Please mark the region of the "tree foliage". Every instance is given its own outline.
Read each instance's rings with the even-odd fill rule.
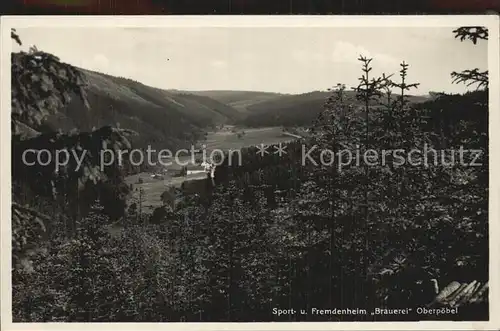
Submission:
[[[82,74],[75,68],[69,64],[61,63],[58,57],[51,54],[40,51],[35,47],[31,47],[29,52],[12,53],[11,58],[12,124],[13,135],[21,132],[19,127],[23,124],[36,130],[40,125],[43,119],[47,116],[61,110],[71,99],[72,94],[77,95],[88,106],[86,99],[85,84]],[[13,34],[12,38],[20,38]]]
[[[480,71],[480,68],[470,69],[459,72],[452,72],[451,76],[452,76],[454,83],[463,83],[469,86],[477,85],[476,88],[479,89],[487,89],[489,80],[488,79],[488,70],[484,71]],[[488,40],[488,29],[484,27],[461,27],[453,31],[456,39],[457,37],[461,41],[468,40],[472,41],[474,45],[480,40]]]
[[[122,186],[120,167],[115,164],[105,169],[100,169],[100,151],[107,148],[115,150],[128,150],[131,146],[126,136],[133,133],[128,130],[106,127],[87,133],[38,132],[44,120],[47,116],[61,111],[70,101],[72,96],[77,95],[86,104],[85,82],[80,72],[71,65],[60,62],[56,56],[40,51],[33,46],[29,52],[11,53],[12,93],[12,156],[13,200],[24,205],[40,205],[44,199],[51,206],[43,212],[58,210],[73,222],[82,216],[81,207],[88,208],[98,196],[94,193],[101,191],[105,184],[112,182],[114,192],[118,192]],[[53,161],[45,166],[40,162],[26,161],[25,152],[30,150],[39,151],[43,149],[49,151],[53,158],[57,150],[80,155],[85,151],[87,154],[79,168],[74,158],[69,158],[64,166],[56,169]],[[17,243],[22,242],[26,243],[36,236],[22,236],[25,225],[34,222],[47,222],[45,217],[32,218],[30,213],[19,213],[19,209],[13,204],[12,211],[16,216],[12,229],[22,237],[13,237],[14,256],[26,254]],[[21,45],[18,34],[13,30],[10,36]],[[107,206],[108,210],[118,207],[115,200],[107,200],[114,206]],[[115,193],[119,201],[126,197]],[[81,194],[86,189],[87,195]]]

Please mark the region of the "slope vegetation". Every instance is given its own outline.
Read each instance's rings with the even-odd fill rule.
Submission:
[[[87,92],[91,111],[84,111],[84,104],[75,98],[64,111],[48,119],[47,126],[52,129],[70,130],[75,128],[83,131],[106,125],[118,125],[123,128],[133,129],[139,133],[136,142],[141,146],[148,144],[164,148],[178,147],[197,140],[203,136],[205,128],[210,128],[220,124],[232,123],[241,118],[240,114],[230,106],[209,97],[154,88],[126,78],[116,77],[96,72],[81,69],[88,83]]]
[[[189,92],[194,94],[211,98],[228,105],[242,113],[246,113],[249,107],[267,101],[274,100],[286,95],[288,94],[283,94],[270,92],[250,91],[241,91],[219,90],[214,90],[210,91],[201,91]]]
[[[324,108],[325,101],[333,94],[327,91],[315,91],[296,95],[285,95],[269,100],[253,104],[247,107],[247,116],[238,123],[253,127],[272,126],[297,126],[310,125],[312,122]],[[351,104],[355,106],[359,103],[356,99],[355,94],[353,91],[345,93]],[[420,96],[412,96],[408,99],[415,104],[427,100],[427,98]]]

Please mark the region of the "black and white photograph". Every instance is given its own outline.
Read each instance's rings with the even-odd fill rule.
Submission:
[[[373,19],[366,17],[160,17],[2,17],[2,118],[1,122],[2,244],[2,324],[13,329],[16,324],[39,328],[48,323],[195,323],[197,330],[209,325],[229,325],[275,322],[267,328],[296,329],[298,321],[308,330],[317,325],[330,329],[358,322],[400,322],[398,329],[424,322],[442,323],[467,322],[469,327],[499,326],[494,307],[498,307],[498,203],[494,150],[499,121],[499,16],[390,17]],[[362,323],[359,328],[384,324]]]

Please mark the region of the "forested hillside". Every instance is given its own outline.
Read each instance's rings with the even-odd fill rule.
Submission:
[[[249,105],[247,108],[247,116],[237,123],[253,127],[270,126],[309,126],[323,109],[325,101],[331,94],[331,92],[319,91],[295,95],[288,95]],[[356,94],[350,91],[346,91],[345,96],[354,107],[361,105],[356,98]],[[426,97],[412,96],[408,96],[409,102],[417,103],[426,100]]]
[[[249,109],[250,106],[268,101],[269,100],[274,100],[283,96],[286,96],[286,94],[275,93],[269,92],[247,91],[216,91],[197,91],[189,92],[197,95],[206,96],[219,101],[232,107],[242,113],[246,113]]]
[[[309,128],[310,137],[283,145],[286,153],[260,152],[257,146],[243,150],[242,163],[226,161],[215,169],[215,179],[200,182],[198,194],[184,195],[174,207],[163,206],[152,215],[125,208],[130,188],[122,183],[126,164],[99,169],[99,151],[106,147],[119,151],[131,149],[130,138],[145,131],[132,132],[121,127],[103,126],[83,132],[49,132],[44,125],[45,116],[65,116],[72,101],[89,106],[81,111],[81,117],[93,112],[92,91],[84,84],[89,74],[59,61],[55,56],[35,50],[12,54],[12,160],[13,164],[12,245],[12,309],[14,322],[248,322],[279,321],[482,320],[488,320],[488,187],[488,72],[477,69],[451,73],[454,82],[476,84],[477,90],[461,95],[437,95],[431,100],[415,105],[409,97],[419,85],[408,80],[412,67],[402,62],[399,74],[371,77],[371,68],[377,65],[377,59],[360,58],[359,86],[350,92],[340,83],[325,98]],[[59,171],[22,162],[22,152],[30,148],[88,150],[92,152],[80,169],[70,162]],[[356,152],[409,150],[420,150],[419,160],[447,150],[445,156],[427,164],[402,162],[390,152],[384,162],[351,162]],[[418,315],[415,308],[441,303],[439,289],[453,281],[466,284],[448,306],[460,307],[458,314]],[[136,83],[124,84],[123,96],[147,106],[134,116],[154,116],[160,92],[141,91]],[[455,31],[456,36],[479,42],[489,37],[483,28],[460,28]],[[313,314],[313,309],[365,309],[357,314]],[[161,112],[147,124],[168,125],[170,113]],[[410,309],[407,314],[371,314],[376,309]],[[19,135],[19,127],[45,132],[35,138]],[[167,142],[178,140],[169,125],[163,134]],[[100,75],[99,94],[112,79]],[[313,92],[307,102],[315,103],[320,95]],[[463,162],[451,162],[452,156],[463,155]],[[278,316],[275,309],[297,311]],[[186,96],[171,97],[178,102]]]
[[[145,85],[130,79],[115,77],[82,69],[78,69],[82,74],[82,78],[87,84],[85,88],[88,102],[90,106],[88,112],[81,100],[75,98],[61,111],[48,117],[44,123],[45,131],[56,129],[67,131],[75,128],[85,132],[106,125],[116,125],[136,131],[139,135],[131,140],[141,147],[151,145],[156,148],[177,148],[189,145],[201,139],[205,130],[209,129],[221,124],[232,123],[241,117],[238,111],[227,105],[210,98],[191,94],[163,90]]]

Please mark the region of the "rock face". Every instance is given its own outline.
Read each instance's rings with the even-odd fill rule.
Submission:
[[[489,293],[489,283],[487,282],[483,283],[475,280],[474,281],[461,283],[456,281],[450,283],[438,293],[434,300],[426,306],[429,308],[444,308],[446,307],[458,309],[458,314],[454,316],[454,320],[461,321],[468,321],[472,320],[476,321],[489,320],[489,301],[488,297]]]
[[[469,283],[461,283],[454,281],[449,284],[442,290],[439,293],[434,300],[427,306],[438,307],[442,306],[457,307],[461,307],[473,304],[488,303],[488,294],[489,282],[483,283],[475,280]]]

